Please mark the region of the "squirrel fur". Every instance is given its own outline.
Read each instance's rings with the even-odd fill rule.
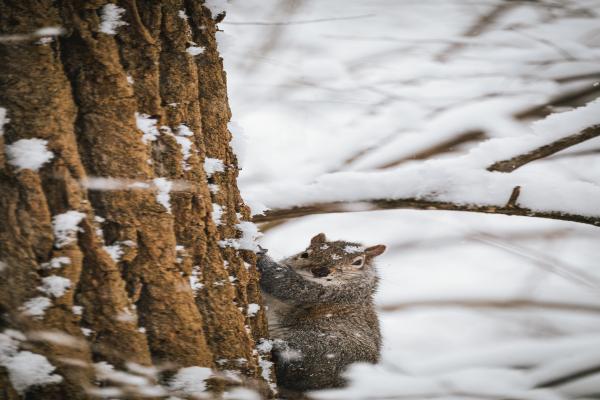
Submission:
[[[304,391],[343,386],[345,382],[341,374],[349,364],[357,362],[377,363],[380,358],[381,338],[378,318],[374,308],[373,299],[379,279],[372,260],[386,250],[384,244],[366,248],[358,243],[342,241],[328,241],[323,233],[315,236],[306,250],[277,263],[264,254],[259,256],[258,265],[261,275],[260,282],[267,310],[270,336],[274,341],[273,353],[275,360],[277,381],[280,387],[294,391]]]

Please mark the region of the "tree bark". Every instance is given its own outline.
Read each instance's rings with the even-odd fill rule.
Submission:
[[[0,103],[9,119],[0,138],[0,262],[0,333],[10,328],[31,337],[33,332],[58,330],[81,340],[84,345],[76,347],[45,340],[22,342],[31,351],[45,356],[63,379],[60,383],[31,387],[20,394],[11,387],[6,367],[0,366],[0,398],[86,399],[97,381],[92,364],[104,361],[121,370],[130,362],[163,368],[162,380],[181,367],[199,366],[238,371],[264,389],[254,343],[268,334],[263,308],[254,317],[247,317],[248,303],[261,304],[254,252],[219,246],[219,241],[240,236],[236,224],[251,217],[237,189],[237,160],[229,145],[231,135],[226,126],[230,118],[223,67],[215,41],[216,27],[209,10],[196,1],[172,0],[157,2],[118,1],[124,24],[114,36],[100,31],[103,1],[48,0],[0,2],[0,30],[3,35],[29,34],[43,27],[62,26],[63,34],[50,42],[37,37],[0,44]],[[37,171],[18,168],[5,154],[6,147],[22,139],[43,138],[54,157]],[[57,216],[72,211],[83,213],[75,239],[61,246],[53,225]],[[39,291],[44,279],[52,274],[71,280],[65,295],[55,297]],[[145,143],[136,122],[136,112],[156,120],[158,137]],[[27,316],[23,304],[36,297],[46,297],[52,302],[43,316]],[[109,190],[83,184],[91,177],[114,178],[119,182],[138,182]],[[224,170],[207,177],[203,164],[207,157],[223,160]],[[190,152],[186,156],[178,130],[182,124],[192,131]],[[213,202],[223,207],[221,223],[213,221]],[[194,56],[185,51],[189,46],[204,46],[204,53]],[[122,253],[118,261],[109,255],[105,246]],[[197,279],[202,284],[193,289],[189,279]],[[54,259],[55,268],[43,268]],[[173,184],[170,194],[163,187]]]

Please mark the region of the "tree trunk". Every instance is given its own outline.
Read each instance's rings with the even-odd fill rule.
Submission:
[[[116,27],[116,35],[104,26],[105,1],[35,0],[0,1],[0,29],[5,40],[0,43],[0,103],[9,119],[0,140],[0,331],[18,341],[21,350],[45,355],[62,382],[17,388],[6,359],[0,350],[0,399],[21,397],[51,399],[90,398],[98,384],[121,388],[123,395],[138,396],[131,384],[102,381],[93,365],[106,361],[117,370],[132,370],[131,363],[160,368],[163,387],[171,374],[183,367],[198,366],[238,371],[264,389],[255,342],[268,335],[262,307],[255,316],[248,317],[248,304],[261,304],[253,251],[236,249],[236,242],[224,240],[241,236],[236,224],[250,217],[236,186],[237,160],[229,145],[232,136],[226,127],[230,117],[223,66],[216,47],[216,27],[209,10],[194,0],[168,0],[159,2],[119,0],[124,25]],[[43,139],[54,156],[38,169],[19,163],[16,146],[19,139]],[[207,158],[221,160],[224,168],[206,176],[204,162]],[[62,26],[62,35],[51,39],[36,29]],[[55,281],[67,291],[48,288]],[[217,389],[224,385],[218,378],[212,382]],[[192,55],[200,47],[204,47],[203,54]]]

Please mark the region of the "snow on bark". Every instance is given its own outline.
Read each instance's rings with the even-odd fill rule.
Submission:
[[[38,290],[48,295],[50,295],[56,298],[63,296],[66,291],[71,287],[71,283],[70,279],[54,275],[42,278],[42,286],[38,287]]]
[[[128,23],[121,20],[122,16],[126,10],[114,4],[110,3],[102,7],[101,11],[101,15],[100,32],[110,35],[114,35],[118,32],[116,30],[121,26],[128,25]]]
[[[61,248],[75,241],[77,233],[82,230],[77,226],[85,216],[85,214],[74,210],[71,210],[61,214],[55,215],[52,220],[55,239],[55,248]]]
[[[152,141],[156,141],[160,134],[156,125],[158,121],[154,118],[151,118],[149,114],[144,114],[136,113],[135,115],[137,127],[139,129],[143,132],[142,139],[143,144],[147,144]]]
[[[155,187],[156,185],[157,191],[156,198],[158,203],[162,205],[166,209],[168,213],[171,213],[170,196],[170,192],[172,188],[172,182],[165,178],[156,178],[153,180]]]
[[[25,302],[20,308],[24,316],[30,316],[38,319],[44,316],[46,309],[50,307],[52,303],[49,298],[40,296],[39,297],[35,297]]]
[[[39,138],[34,138],[32,139],[21,139],[5,147],[6,154],[8,158],[8,162],[19,169],[29,169],[37,172],[44,164],[52,159],[54,155],[51,151],[47,150],[47,141]]]
[[[204,168],[207,176],[209,178],[214,174],[217,172],[223,172],[224,170],[224,164],[222,160],[214,158],[207,157],[205,160],[204,164]]]

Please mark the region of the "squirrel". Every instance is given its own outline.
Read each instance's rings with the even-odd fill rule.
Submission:
[[[341,374],[349,364],[357,362],[377,363],[380,357],[381,337],[378,318],[374,308],[373,298],[378,282],[378,275],[372,260],[386,250],[384,244],[366,248],[358,243],[342,241],[327,241],[325,234],[321,233],[312,238],[307,249],[276,263],[266,255],[266,251],[260,252],[257,265],[261,273],[260,284],[267,309],[269,333],[273,341],[273,354],[278,385],[291,394],[311,390],[344,386],[345,382]]]

